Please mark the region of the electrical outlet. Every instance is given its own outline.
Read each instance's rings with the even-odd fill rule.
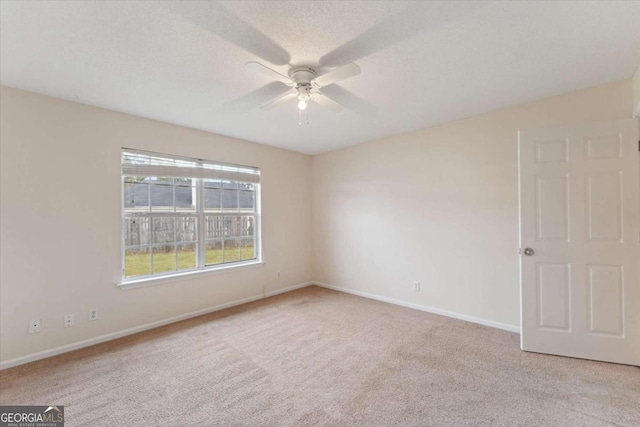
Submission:
[[[64,317],[64,328],[74,326],[75,323],[74,314],[66,314]]]
[[[88,319],[89,321],[93,321],[98,320],[98,310],[94,308],[95,309],[89,309],[88,312]]]
[[[418,281],[414,281],[413,283],[413,287],[414,291],[419,292],[420,290],[420,282]]]
[[[281,277],[281,272],[279,271],[278,270],[276,277],[279,281]]]
[[[28,332],[29,334],[42,332],[41,331],[41,323],[42,323],[41,319],[31,319],[29,322]]]

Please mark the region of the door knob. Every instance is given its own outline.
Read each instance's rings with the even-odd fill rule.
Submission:
[[[528,256],[532,256],[536,253],[535,252],[532,248],[525,248],[524,251],[524,255]]]

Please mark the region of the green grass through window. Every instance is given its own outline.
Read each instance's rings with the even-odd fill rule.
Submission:
[[[225,249],[223,254],[223,249],[207,249],[205,258],[207,265],[213,265],[237,261],[254,259],[254,248],[250,247],[236,248]],[[130,277],[148,275],[152,274],[151,269],[151,253],[129,253],[125,255],[125,277]],[[153,273],[161,273],[165,272],[176,271],[176,255],[172,252],[154,252],[153,257]],[[179,251],[177,258],[177,271],[192,269],[196,266],[196,251]]]

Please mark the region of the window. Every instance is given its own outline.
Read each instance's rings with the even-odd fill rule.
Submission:
[[[181,272],[214,269],[223,265],[260,260],[259,235],[259,190],[260,172],[258,168],[220,163],[197,159],[192,159],[127,149],[122,149],[122,203],[123,281],[159,276],[165,276]]]

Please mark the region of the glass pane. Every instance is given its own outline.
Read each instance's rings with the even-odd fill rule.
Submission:
[[[190,180],[186,180],[188,181],[175,186],[175,202],[176,210],[181,211],[195,211],[196,207],[195,202],[195,187],[191,186]],[[182,178],[176,178],[176,183],[178,180],[182,180]]]
[[[243,238],[242,240],[241,253],[241,259],[244,260],[252,259],[256,258],[254,244],[254,239],[252,238]]]
[[[230,182],[223,182],[222,199],[222,208],[226,211],[238,211],[238,184],[234,181]]]
[[[236,237],[233,233],[234,217],[228,216],[224,216],[222,217],[223,225],[223,237]]]
[[[178,270],[183,270],[192,269],[196,267],[196,249],[195,244],[184,244],[177,246]]]
[[[241,229],[241,217],[237,216],[224,216],[224,237],[240,237],[242,232]]]
[[[174,245],[164,245],[160,246],[153,246],[153,273],[161,273],[176,270],[176,249]]]
[[[174,211],[174,188],[172,178],[158,178],[157,180],[151,181],[150,188],[152,211]]]
[[[176,242],[193,242],[197,241],[196,218],[194,217],[177,217],[176,220]]]
[[[150,244],[150,218],[144,217],[128,217],[124,219],[124,241],[125,247],[146,245]]]
[[[241,231],[241,235],[244,236],[253,236],[254,234],[254,217],[244,216],[245,217],[241,217],[241,226],[240,224]]]
[[[226,211],[238,211],[238,190],[232,190],[222,189],[222,208]]]
[[[175,222],[174,218],[157,218],[153,218],[153,243],[158,244],[171,243],[175,242],[174,223]]]
[[[253,183],[249,183],[239,182],[238,185],[238,189],[240,190],[249,191],[253,191],[254,189],[254,185]]]
[[[253,212],[255,206],[254,195],[254,191],[239,191],[239,206],[241,211],[246,212]]]
[[[137,181],[136,178],[126,177],[123,190],[124,192],[124,206],[127,211],[149,211],[149,187],[147,183],[142,181]]]
[[[224,235],[224,217],[210,215],[205,217],[205,239],[221,239]]]
[[[125,252],[125,277],[142,276],[151,274],[151,254],[149,246],[144,248],[127,249]]]
[[[222,190],[218,188],[217,189],[211,188],[205,188],[204,191],[204,202],[203,200],[205,210],[214,211],[220,211],[221,205],[221,196]]]
[[[207,241],[205,245],[206,249],[205,265],[219,264],[223,262],[222,247],[222,240],[216,240],[214,241]]]
[[[240,248],[241,243],[239,239],[225,239],[224,244],[224,263],[238,261],[241,259],[240,254],[241,249]]]

